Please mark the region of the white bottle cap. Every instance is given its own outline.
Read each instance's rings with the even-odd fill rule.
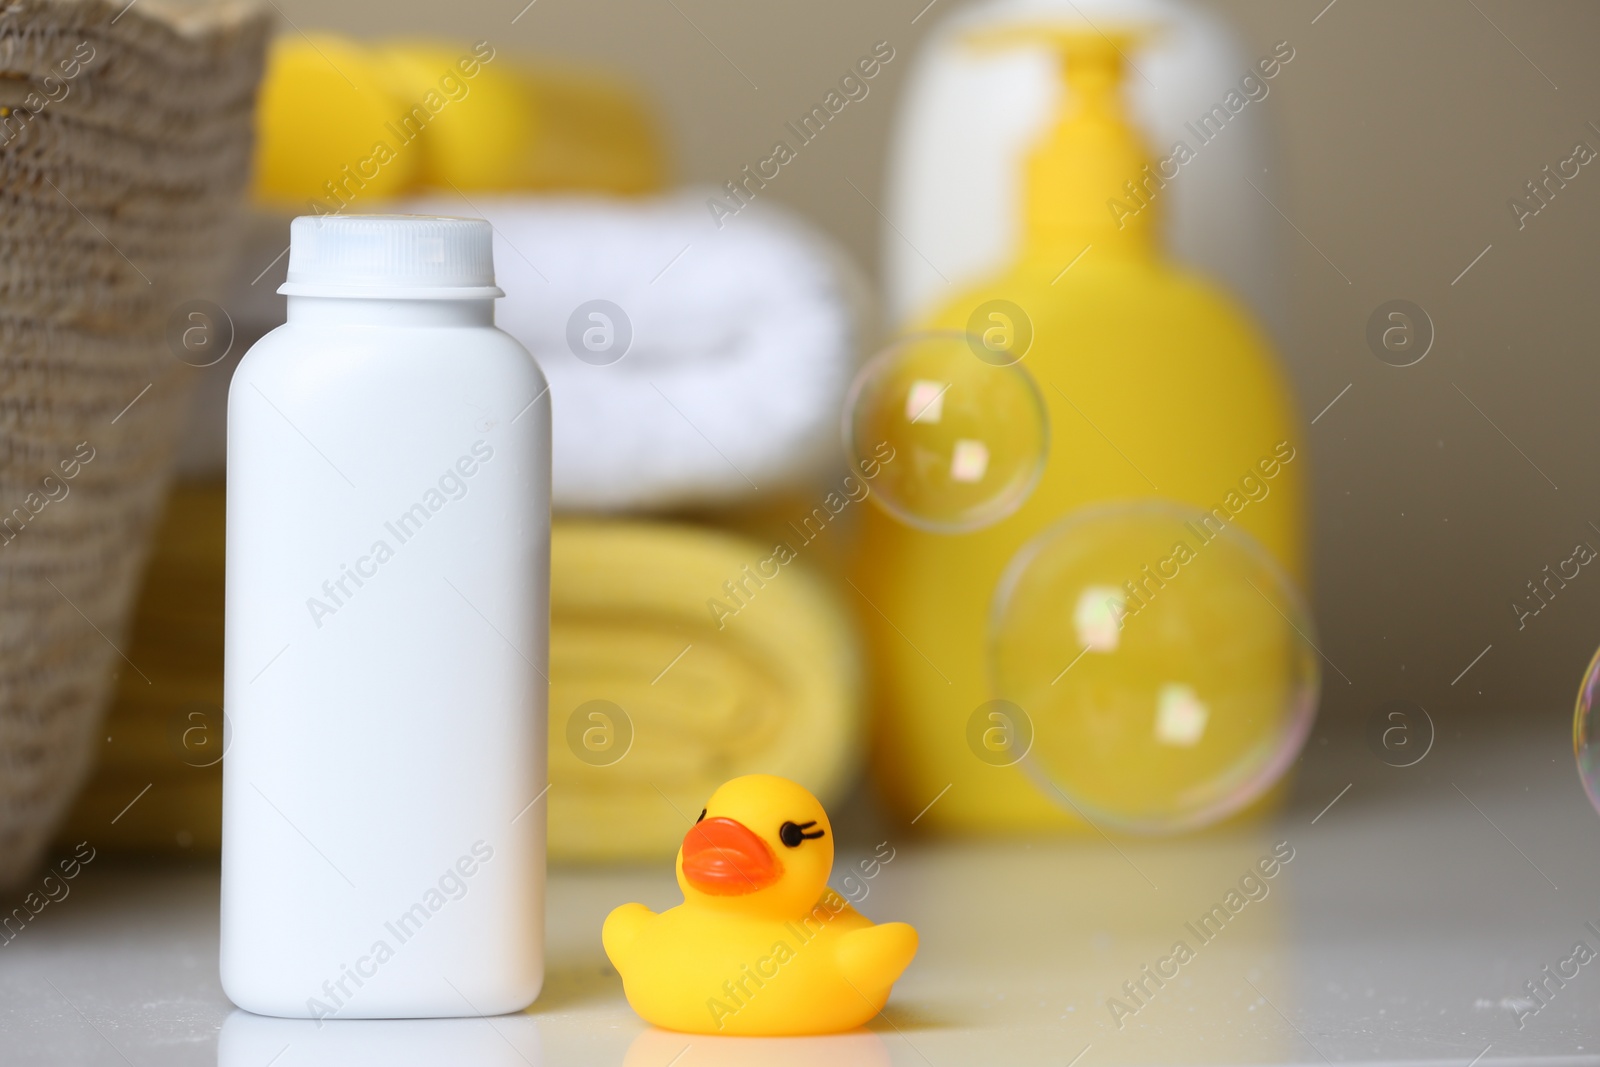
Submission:
[[[277,292],[292,296],[451,299],[486,299],[505,295],[494,283],[492,228],[484,219],[404,215],[299,216],[292,221],[287,281]]]

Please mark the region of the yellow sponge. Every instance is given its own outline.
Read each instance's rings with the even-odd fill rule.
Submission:
[[[273,46],[259,103],[255,195],[264,204],[320,213],[346,210],[432,186],[460,191],[586,190],[638,194],[661,189],[666,173],[659,135],[640,97],[622,84],[596,74],[531,67],[516,63],[486,43],[457,47],[431,42],[396,42],[368,45],[328,35],[283,36]]]
[[[308,199],[338,205],[330,190],[341,188],[372,199],[400,196],[414,185],[422,168],[421,152],[394,150],[397,139],[385,126],[401,118],[406,87],[390,65],[366,47],[333,36],[279,37],[269,54],[268,69],[258,100],[258,135],[254,191],[258,200],[306,209]],[[363,168],[379,142],[389,142],[392,158]]]

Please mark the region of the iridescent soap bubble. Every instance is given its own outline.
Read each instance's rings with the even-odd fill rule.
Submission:
[[[1044,401],[1031,375],[1020,366],[977,355],[987,351],[980,340],[959,332],[931,332],[904,337],[873,357],[856,376],[846,400],[843,427],[846,447],[854,468],[871,481],[871,498],[895,518],[911,526],[938,533],[960,533],[987,526],[1013,513],[1032,491],[1042,473],[1048,448],[1048,418]]]
[[[1597,651],[1587,668],[1579,693],[1575,711],[1573,733],[1574,751],[1582,783],[1592,804],[1600,811],[1600,698],[1600,651]]]
[[[1023,763],[1049,797],[1101,826],[1135,832],[1166,833],[1208,825],[1244,808],[1278,781],[1300,751],[1314,719],[1321,673],[1312,624],[1296,589],[1273,559],[1254,540],[1214,515],[1171,503],[1150,501],[1096,506],[1075,513],[1026,545],[1011,563],[996,590],[991,621],[991,664],[996,695],[1025,709],[1033,728],[1032,747]]]

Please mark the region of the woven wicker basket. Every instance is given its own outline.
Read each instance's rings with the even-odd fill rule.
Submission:
[[[119,651],[194,371],[175,356],[166,339],[168,318],[182,301],[205,297],[227,254],[248,172],[254,103],[269,26],[257,8],[236,4],[163,4],[158,0],[7,0],[0,8],[0,885],[20,879],[34,863],[85,774],[114,674],[140,670]]]

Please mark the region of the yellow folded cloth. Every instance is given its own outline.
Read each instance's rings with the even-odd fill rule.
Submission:
[[[730,777],[760,771],[801,781],[827,804],[838,797],[855,765],[862,737],[860,669],[852,623],[828,586],[793,551],[699,527],[635,521],[557,521],[552,538],[549,847],[552,859],[611,860],[671,855],[714,787]]]
[[[290,34],[275,41],[259,99],[255,191],[257,201],[303,212],[333,213],[430,187],[467,194],[479,191],[580,190],[627,194],[659,190],[665,181],[664,155],[657,126],[640,96],[618,80],[596,72],[521,64],[487,42],[455,47],[435,42],[364,43],[326,34],[303,36]]]
[[[57,837],[69,843],[87,840],[97,848],[128,851],[217,850],[221,830],[222,682],[225,494],[221,483],[178,484],[170,494],[154,540],[118,670],[113,701],[96,739],[96,765]]]
[[[837,799],[859,755],[861,686],[855,636],[831,589],[789,550],[781,563],[771,545],[705,528],[647,521],[556,521],[552,535],[549,846],[552,859],[609,860],[670,855],[716,784],[736,775],[762,770],[799,780],[826,802]],[[220,842],[222,609],[225,494],[221,484],[178,484],[159,530],[126,651],[138,668],[123,670],[101,737],[98,765],[59,836],[67,842],[89,839],[98,848],[131,851],[216,850]]]

